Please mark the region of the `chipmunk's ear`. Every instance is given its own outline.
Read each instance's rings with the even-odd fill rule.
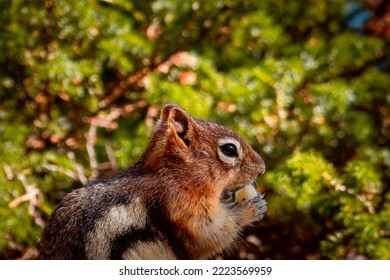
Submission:
[[[191,131],[194,125],[194,121],[192,117],[183,109],[177,105],[173,104],[169,104],[164,106],[161,112],[160,118],[160,122],[166,123],[169,129],[172,129],[175,134],[184,142],[186,146],[189,146],[191,141],[190,139]]]

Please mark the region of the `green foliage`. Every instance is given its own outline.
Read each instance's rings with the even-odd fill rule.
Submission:
[[[258,183],[259,190],[266,193],[269,209],[265,219],[246,232],[247,242],[223,257],[230,258],[267,258],[278,259],[307,258],[340,259],[353,258],[390,259],[390,110],[389,37],[380,37],[364,29],[358,30],[349,28],[351,6],[366,12],[365,1],[317,0],[306,1],[236,0],[207,1],[203,0],[152,0],[18,1],[0,0],[0,208],[0,258],[20,258],[28,248],[36,248],[41,229],[55,206],[66,193],[97,177],[105,177],[132,164],[140,155],[146,146],[160,107],[165,103],[175,102],[187,109],[191,114],[227,125],[242,134],[264,158],[268,170]],[[253,236],[263,241],[253,243]]]

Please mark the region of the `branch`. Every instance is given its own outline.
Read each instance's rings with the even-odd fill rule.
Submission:
[[[17,177],[20,182],[21,180],[21,182],[26,190],[26,194],[19,197],[18,197],[9,203],[9,208],[14,208],[24,201],[28,201],[29,202],[28,213],[33,217],[36,224],[42,228],[44,228],[45,224],[44,220],[42,219],[40,214],[37,210],[38,206],[40,203],[42,199],[42,195],[41,191],[37,188],[35,184],[28,184],[26,177],[24,174],[18,174]]]

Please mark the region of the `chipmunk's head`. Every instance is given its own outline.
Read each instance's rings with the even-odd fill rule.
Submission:
[[[158,166],[160,170],[172,170],[174,167],[182,177],[183,182],[189,182],[189,185],[202,187],[207,186],[212,187],[221,193],[225,191],[245,186],[253,182],[257,177],[265,172],[265,165],[262,159],[243,138],[233,131],[223,126],[210,122],[193,118],[183,109],[177,105],[169,104],[164,107],[161,112],[160,119],[157,125],[152,142],[149,146],[147,159],[150,165]]]

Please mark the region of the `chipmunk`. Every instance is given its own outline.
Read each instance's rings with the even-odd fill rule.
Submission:
[[[194,118],[178,105],[168,104],[163,107],[150,142],[140,159],[131,167],[109,178],[92,181],[85,186],[66,195],[49,219],[40,240],[40,259],[207,259],[221,252],[236,240],[244,227],[262,219],[267,207],[262,194],[258,194],[253,198],[238,202],[234,201],[234,191],[252,183],[257,177],[265,172],[265,165],[262,159],[243,138],[233,131],[223,126],[207,121]]]

